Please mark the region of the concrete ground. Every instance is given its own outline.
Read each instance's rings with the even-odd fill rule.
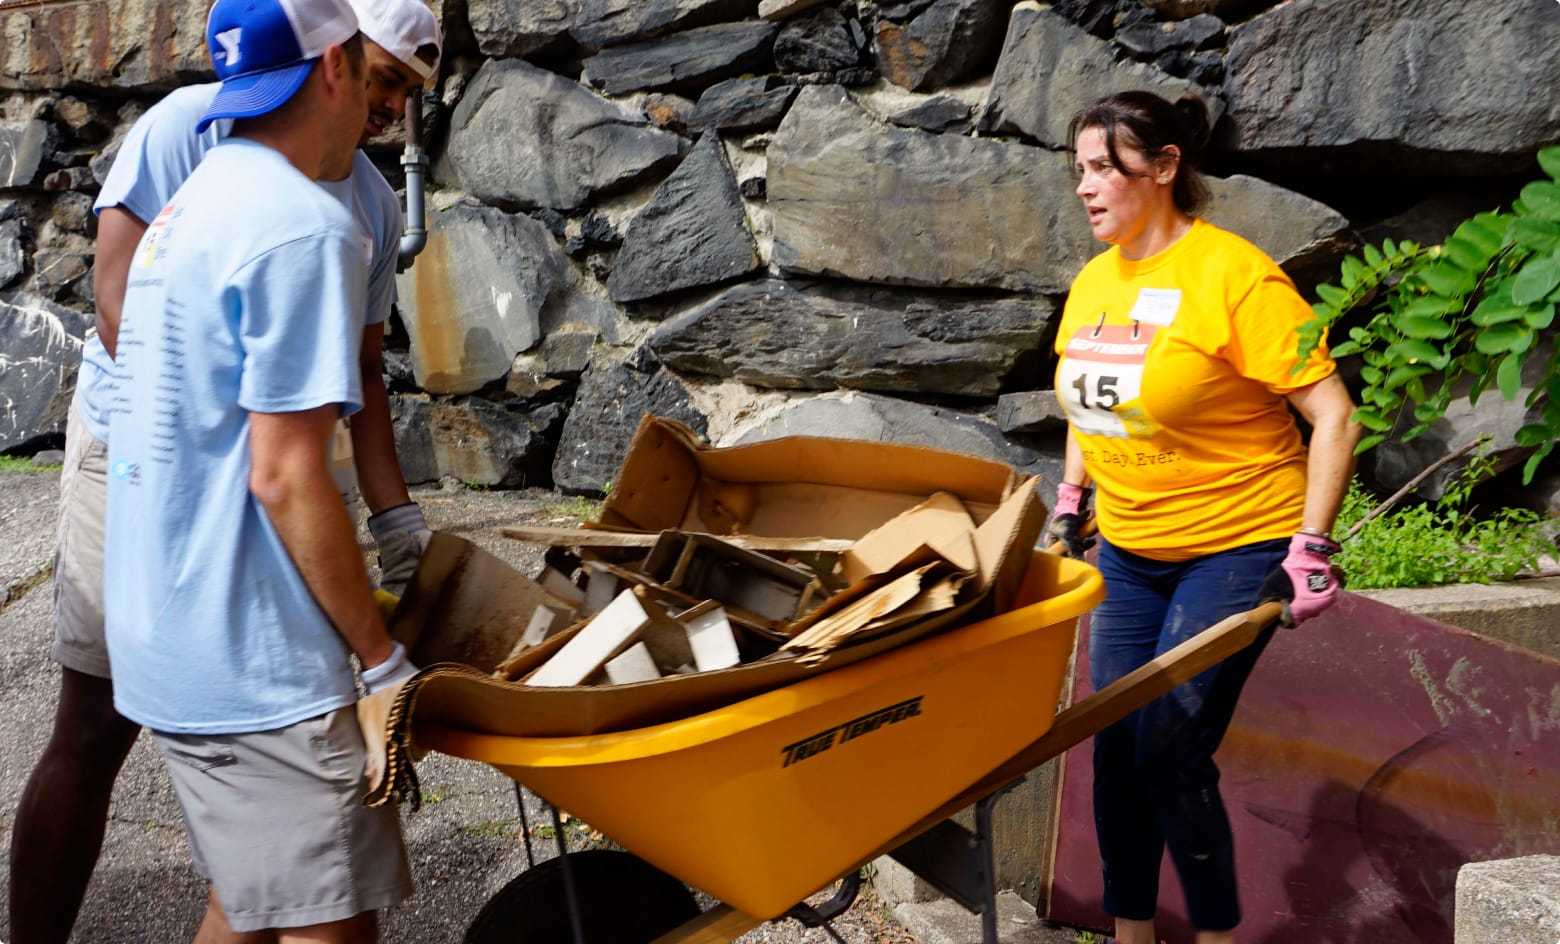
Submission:
[[[403,812],[408,850],[418,890],[414,899],[384,915],[382,940],[423,944],[457,942],[483,902],[526,866],[511,782],[488,767],[434,755],[418,766],[427,801],[420,812]],[[59,672],[47,654],[52,635],[50,574],[58,492],[55,473],[0,474],[0,714],[7,721],[0,729],[0,847],[9,848],[14,813],[22,787],[50,732]],[[132,752],[115,790],[105,848],[72,940],[94,944],[189,941],[204,905],[203,885],[190,867],[180,814],[160,760],[144,735]],[[540,548],[504,539],[493,528],[518,522],[569,525],[592,507],[551,493],[457,490],[428,491],[417,495],[433,527],[463,534],[525,570],[539,563]],[[916,940],[868,887],[854,908],[834,925],[846,941],[915,944]],[[969,916],[918,917],[913,911],[905,916],[919,927],[924,941],[971,941]],[[743,942],[826,942],[827,933],[786,922],[764,926],[743,938]],[[1072,931],[1043,931],[1032,926],[1032,912],[1005,923],[1003,940],[1056,944],[1078,940]],[[537,805],[530,820],[540,855],[550,854],[550,828]],[[10,939],[9,916],[0,911],[0,943]],[[10,882],[9,861],[0,860],[0,885]]]

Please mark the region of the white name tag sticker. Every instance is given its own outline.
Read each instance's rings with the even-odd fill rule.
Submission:
[[[1183,293],[1177,289],[1161,289],[1145,288],[1141,290],[1128,318],[1146,324],[1168,326],[1172,324],[1176,316]]]

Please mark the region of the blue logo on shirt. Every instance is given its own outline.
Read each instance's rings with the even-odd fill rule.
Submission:
[[[111,474],[116,478],[134,483],[139,481],[139,469],[138,464],[127,460],[118,460],[111,466]]]

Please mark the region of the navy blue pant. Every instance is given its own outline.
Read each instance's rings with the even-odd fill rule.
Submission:
[[[1198,930],[1231,931],[1240,921],[1231,828],[1218,788],[1219,773],[1213,758],[1233,715],[1241,689],[1271,634],[1271,629],[1247,649],[1180,686],[1094,737],[1094,812],[1104,876],[1104,908],[1113,917],[1145,921],[1155,916],[1161,860],[1167,846],[1185,892],[1190,921]],[[1262,581],[1286,556],[1288,541],[1280,538],[1182,562],[1167,563],[1138,556],[1101,541],[1097,565],[1105,578],[1107,597],[1091,616],[1090,668],[1096,691],[1224,618],[1256,606]]]

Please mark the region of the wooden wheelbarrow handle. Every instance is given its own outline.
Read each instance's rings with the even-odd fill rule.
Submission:
[[[1164,694],[1250,645],[1262,632],[1279,621],[1283,610],[1278,602],[1268,602],[1217,623],[1058,714],[1049,730],[993,771],[863,859],[862,864],[884,854],[1074,746]]]

